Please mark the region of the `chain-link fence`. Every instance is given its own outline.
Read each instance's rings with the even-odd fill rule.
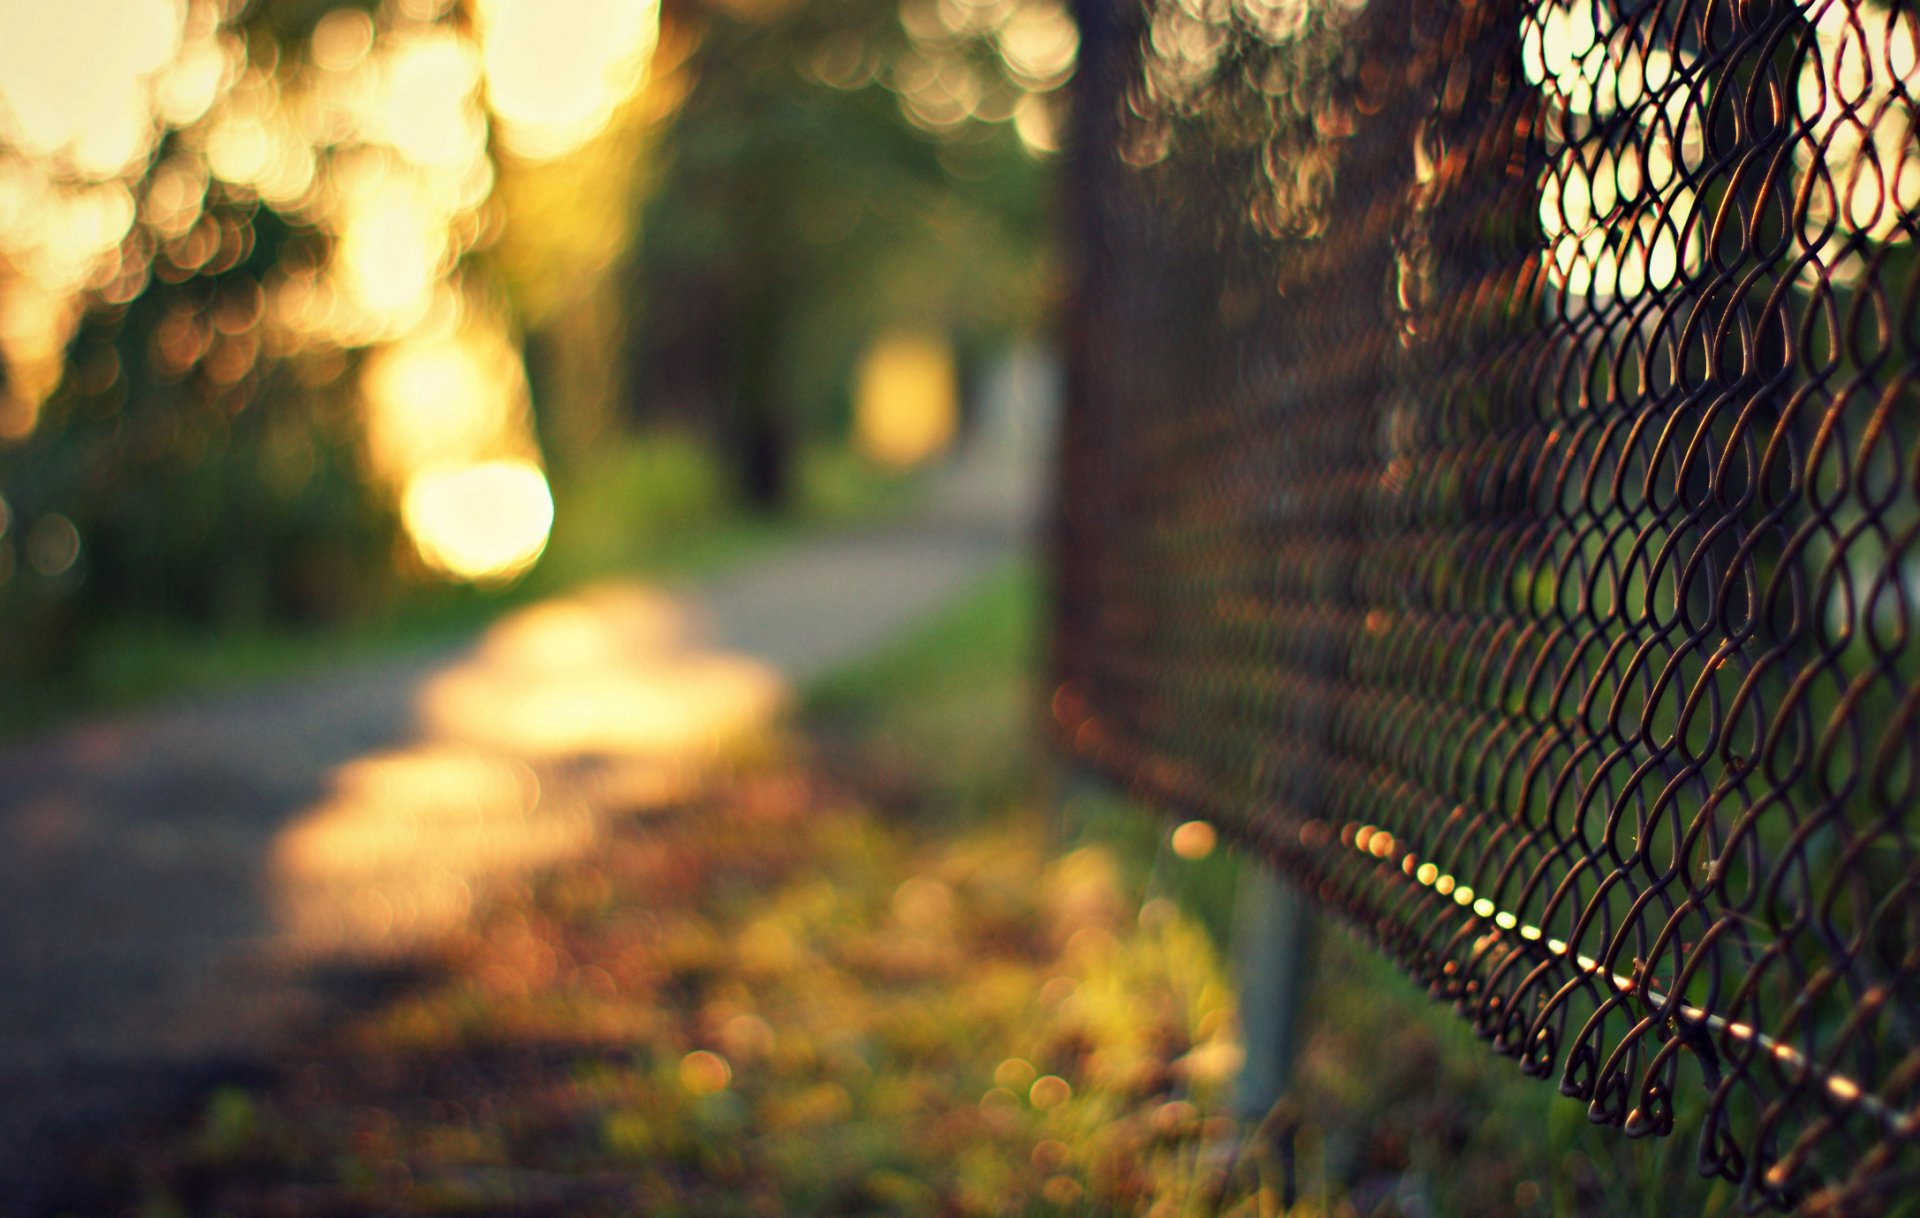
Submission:
[[[1220,822],[1457,1008],[1491,1044],[1631,1136],[1687,1129],[1702,1171],[1736,1179],[1751,1204],[1876,1209],[1920,1183],[1920,794],[1920,319],[1920,19],[1908,0],[1256,0],[1082,0],[1082,95],[1066,184],[1076,263],[1058,546],[1057,729],[1065,746],[1164,808]]]

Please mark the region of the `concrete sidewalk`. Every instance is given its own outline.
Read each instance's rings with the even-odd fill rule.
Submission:
[[[1032,531],[1044,457],[1043,409],[1030,387],[1026,407],[996,410],[938,481],[922,511],[894,525],[810,540],[741,567],[677,598],[632,585],[608,586],[510,615],[474,646],[132,718],[83,725],[0,752],[0,1201],[0,1213],[37,1213],[50,1202],[58,1171],[47,1150],[133,1116],[161,1111],[211,1074],[267,1059],[372,967],[406,960],[457,926],[486,885],[587,851],[608,816],[668,793],[723,737],[772,716],[789,688],[890,641],[1023,549]]]

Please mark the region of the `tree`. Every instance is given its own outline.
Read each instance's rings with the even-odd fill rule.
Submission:
[[[690,7],[679,18],[698,32],[690,91],[661,147],[662,171],[642,225],[647,242],[636,283],[641,412],[711,427],[722,442],[746,503],[775,510],[790,498],[796,445],[839,419],[847,375],[865,339],[881,328],[909,325],[971,337],[1011,332],[1034,325],[1051,272],[1044,251],[1040,170],[1006,122],[1023,90],[999,64],[988,37],[956,34],[934,52],[946,58],[934,65],[890,0],[846,0],[842,3]],[[1003,91],[997,123],[975,107],[924,121],[904,81],[931,68],[976,93]]]

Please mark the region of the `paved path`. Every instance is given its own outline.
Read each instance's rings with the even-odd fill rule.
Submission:
[[[341,983],[424,947],[456,925],[485,884],[587,849],[608,813],[668,798],[719,739],[771,717],[789,687],[872,649],[919,621],[1018,550],[1031,530],[1042,456],[1028,409],[994,413],[913,518],[886,527],[815,539],[746,565],[678,599],[632,585],[606,586],[510,615],[473,646],[131,718],[83,725],[0,752],[0,1213],[34,1213],[48,1202],[48,1145],[173,1102],[197,1079],[259,1059],[325,1011]]]

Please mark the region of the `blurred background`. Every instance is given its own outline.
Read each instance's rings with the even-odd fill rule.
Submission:
[[[1066,256],[1055,244],[1061,139],[1081,35],[1058,0],[0,0],[0,1096],[0,1213],[1051,1214],[1731,1214],[1732,1189],[1693,1181],[1682,1139],[1625,1143],[1494,1059],[1355,939],[1318,941],[1286,1105],[1232,1115],[1244,1053],[1226,947],[1245,862],[1207,822],[1165,826],[1117,793],[1051,770],[1038,734],[1046,591],[1022,554],[1043,489]],[[1172,0],[1152,6],[1122,159],[1188,204],[1208,260],[1324,233],[1350,116],[1335,86],[1379,67],[1340,48],[1364,0]],[[1580,308],[1634,308],[1702,267],[1707,246],[1633,219],[1628,153],[1567,142],[1549,125],[1541,181],[1510,195],[1547,283]],[[1870,179],[1858,165],[1910,164],[1910,28],[1868,3],[1882,68],[1861,69],[1837,16],[1811,28],[1852,92],[1881,80],[1871,122],[1795,68],[1824,158],[1853,164],[1842,292],[1870,265],[1909,283],[1912,173]],[[1625,46],[1647,90],[1675,80],[1673,63],[1611,37],[1587,3],[1542,3],[1517,32],[1531,85],[1630,144],[1641,130],[1603,113],[1607,46]],[[1180,342],[1261,309],[1265,286],[1225,295],[1109,295]],[[1150,404],[1251,385],[1247,368],[1197,343]],[[1707,146],[1685,106],[1644,147],[1654,178]],[[1290,1130],[1284,1162],[1232,1150],[1266,1118]],[[1647,195],[1679,223],[1711,212],[1680,179]],[[1405,284],[1438,273],[1408,246]]]
[[[1059,0],[381,0],[86,0],[54,5],[0,3],[0,730],[14,733],[56,718],[474,627],[507,602],[617,571],[698,573],[799,525],[885,514],[970,426],[986,383],[1027,361],[1056,287],[1046,185],[1078,37]]]

